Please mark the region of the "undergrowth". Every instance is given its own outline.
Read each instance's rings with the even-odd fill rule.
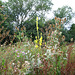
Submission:
[[[65,36],[61,34],[63,33],[61,31],[60,33],[61,27],[61,26],[65,20],[66,19],[61,20],[60,18],[55,17],[55,25],[53,24],[52,26],[51,24],[47,27],[45,28],[45,32],[43,32],[40,34],[39,34],[38,17],[36,19],[36,24],[37,32],[36,41],[35,39],[33,43],[31,40],[30,38],[30,40],[24,35],[25,33],[26,28],[25,27],[21,28],[21,32],[19,32],[19,28],[17,27],[16,26],[16,30],[18,33],[19,34],[15,33],[14,34],[13,38],[17,37],[19,40],[20,41],[14,44],[12,44],[13,40],[12,40],[10,44],[6,46],[5,45],[1,45],[0,50],[0,75],[75,75],[75,59],[74,61],[75,55],[75,44],[67,45],[66,46],[65,40]],[[44,39],[43,41],[43,36],[46,36],[47,41],[46,43]],[[62,46],[61,44],[62,41]]]

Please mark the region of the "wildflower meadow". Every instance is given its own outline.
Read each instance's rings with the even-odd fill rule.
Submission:
[[[22,32],[18,34],[15,33],[14,37],[18,37],[20,39],[18,40],[23,40],[14,44],[10,43],[9,45],[5,46],[6,45],[1,45],[0,50],[0,75],[75,75],[75,59],[74,61],[75,55],[75,45],[74,43],[66,45],[68,44],[65,41],[65,37],[60,30],[61,30],[61,24],[63,24],[65,20],[66,19],[61,20],[60,18],[55,17],[55,25],[52,26],[51,24],[47,27],[45,29],[46,32],[44,34],[43,32],[39,34],[38,17],[36,17],[36,26],[37,34],[34,41],[33,41],[26,36],[24,36],[25,27],[21,28]],[[43,38],[44,35],[48,36],[47,37],[46,42]],[[16,27],[16,28],[18,31],[20,30]],[[71,41],[73,41],[72,38]],[[61,43],[62,41],[62,45]]]
[[[68,31],[65,27],[66,24],[70,25],[69,23],[74,15],[73,11],[72,13],[72,8],[68,6],[63,6],[62,8],[58,8],[55,12],[54,10],[54,15],[53,19],[51,19],[47,20],[46,15],[48,11],[49,13],[51,9],[53,5],[53,4],[51,0],[9,0],[5,2],[4,2],[1,0],[0,1],[0,75],[75,75],[75,24],[72,24],[72,25]]]

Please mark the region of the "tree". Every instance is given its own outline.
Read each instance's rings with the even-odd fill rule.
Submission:
[[[5,8],[5,12],[9,15],[10,19],[10,22],[16,22],[17,24],[15,25],[21,26],[19,27],[23,26],[26,20],[31,20],[31,19],[35,17],[33,16],[39,16],[41,19],[43,17],[44,18],[45,13],[46,13],[50,10],[52,5],[53,5],[51,2],[51,0],[8,0],[8,2],[6,2],[4,6],[5,6],[6,10]]]
[[[70,39],[73,38],[75,42],[75,24],[72,24],[70,30],[68,32],[70,36]]]
[[[8,22],[10,26],[12,24],[10,23],[15,23],[15,26],[19,27],[20,30],[22,26],[25,26],[26,27],[27,35],[28,36],[32,34],[32,32],[34,36],[36,34],[36,30],[34,30],[34,28],[36,25],[35,26],[36,20],[37,15],[40,19],[39,22],[39,27],[40,27],[44,26],[45,18],[45,13],[46,13],[51,10],[51,6],[53,5],[51,1],[52,0],[8,0],[8,2],[4,3],[5,11],[5,12],[8,16]]]
[[[6,44],[10,43],[10,39],[8,38],[10,38],[10,34],[11,34],[11,36],[14,31],[13,30],[13,26],[9,25],[7,21],[8,16],[4,13],[4,7],[2,6],[3,4],[1,0],[0,2],[0,45],[6,42]]]
[[[62,18],[60,19],[65,18],[66,18],[66,23],[70,23],[69,22],[72,18],[74,14],[71,7],[67,6],[63,6],[62,8],[58,8],[58,9],[54,11],[54,15],[57,17]]]

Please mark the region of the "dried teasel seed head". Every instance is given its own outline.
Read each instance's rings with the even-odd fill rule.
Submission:
[[[58,53],[63,53],[63,51],[58,51]]]
[[[55,28],[55,25],[53,23],[53,28]]]
[[[73,41],[73,38],[71,38],[71,41]]]
[[[50,67],[53,67],[53,65],[50,65]]]
[[[10,30],[8,31],[7,32],[6,34],[9,35]]]
[[[53,51],[55,49],[53,48],[50,50]]]
[[[50,36],[50,32],[48,35]]]
[[[65,40],[65,36],[63,34],[62,40],[64,41]]]
[[[23,26],[23,29],[26,30],[26,27]]]
[[[21,33],[21,37],[25,36],[24,35],[24,33]]]
[[[60,21],[61,23],[61,18]]]
[[[55,21],[57,18],[58,17],[55,17]]]
[[[51,26],[51,23],[49,27],[51,28],[52,24]]]
[[[61,56],[61,54],[58,55]]]
[[[21,28],[21,31],[23,31],[23,28]]]
[[[61,25],[61,22],[59,22],[59,25]]]
[[[56,22],[56,27],[58,25]]]
[[[16,29],[18,28],[16,27],[15,27]]]
[[[60,18],[57,18],[57,20],[60,20]]]
[[[59,29],[61,29],[61,26],[59,26]]]
[[[66,18],[64,18],[64,21],[66,21]]]
[[[51,57],[54,57],[54,55],[51,55]]]

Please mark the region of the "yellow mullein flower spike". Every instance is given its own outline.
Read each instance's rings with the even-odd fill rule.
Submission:
[[[38,43],[38,40],[35,40],[35,43]]]
[[[41,47],[42,43],[42,34],[41,32],[41,36],[39,40],[39,44]]]
[[[38,17],[36,17],[36,21],[38,21]]]
[[[38,45],[35,45],[36,48],[38,48]]]

